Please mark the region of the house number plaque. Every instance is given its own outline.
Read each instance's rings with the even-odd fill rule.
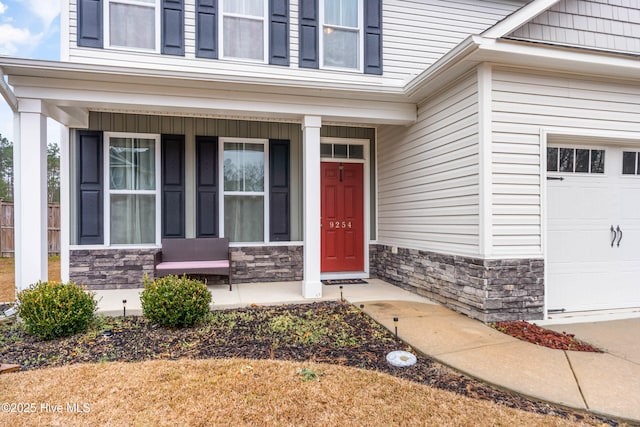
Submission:
[[[330,221],[329,225],[331,229],[352,229],[352,222],[350,221],[341,221],[343,222],[337,221]]]

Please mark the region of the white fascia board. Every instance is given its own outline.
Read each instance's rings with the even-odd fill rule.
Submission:
[[[14,113],[18,112],[18,101],[13,91],[8,85],[5,80],[5,75],[4,71],[0,66],[0,93]]]
[[[460,70],[460,65],[465,58],[478,49],[481,39],[477,36],[472,36],[468,37],[442,57],[426,70],[407,83],[405,87],[405,93],[413,102],[421,102],[430,93],[434,92],[435,88],[453,80],[458,76],[464,73],[475,65],[467,65],[464,70]]]
[[[490,62],[501,65],[523,67],[530,69],[559,71],[569,73],[632,80],[640,80],[640,61],[637,56],[608,54],[602,52],[585,49],[578,49],[566,47],[553,46],[537,43],[503,40],[483,39],[476,50],[469,55],[466,60],[477,62]]]
[[[284,69],[275,74],[261,75],[254,72],[239,72],[233,69],[227,70],[212,69],[210,73],[193,72],[181,70],[126,67],[24,59],[0,56],[0,67],[4,68],[7,75],[69,79],[108,82],[127,81],[131,83],[174,86],[178,85],[185,88],[212,88],[245,91],[258,91],[272,93],[298,93],[305,90],[327,92],[331,94],[342,93],[344,97],[364,97],[380,96],[401,98],[404,93],[402,82],[394,83],[388,79],[370,75],[347,73],[334,74],[331,78],[320,72],[302,75],[294,73],[291,69]]]
[[[497,39],[505,36],[509,34],[530,21],[553,6],[561,0],[534,0],[503,19],[488,29],[481,33],[482,37]]]
[[[51,104],[59,105],[67,111],[67,106],[82,109],[127,111],[132,113],[200,115],[205,116],[234,114],[268,118],[289,118],[297,122],[305,115],[320,116],[328,120],[342,122],[404,125],[415,122],[417,115],[416,106],[410,102],[392,102],[336,98],[320,93],[315,97],[307,95],[303,96],[214,90],[132,85],[128,83],[78,82],[26,77],[12,77],[11,81],[15,85],[17,97],[42,99]]]

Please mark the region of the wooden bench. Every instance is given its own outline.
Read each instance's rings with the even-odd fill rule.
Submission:
[[[155,255],[155,277],[162,277],[170,275],[217,275],[228,276],[230,292],[232,290],[231,267],[231,261],[228,238],[188,238],[184,239],[162,239],[162,250]]]

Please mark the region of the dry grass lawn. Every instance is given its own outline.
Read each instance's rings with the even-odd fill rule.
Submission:
[[[1,403],[35,403],[35,413],[3,413],[0,417],[0,426],[20,426],[128,425],[143,426],[176,425],[201,426],[209,425],[348,426],[382,425],[487,426],[546,426],[579,425],[566,420],[514,410],[485,401],[474,400],[380,373],[332,365],[264,360],[215,359],[203,360],[182,359],[177,361],[152,361],[140,363],[112,363],[77,365],[0,375]],[[304,381],[299,371],[305,367],[320,375],[318,380]],[[89,411],[85,413],[69,413],[67,403]],[[61,409],[62,413],[52,413],[53,409]]]
[[[5,302],[13,302],[15,298],[14,258],[0,258],[0,303]],[[49,257],[48,270],[48,276],[50,281],[60,281],[60,257]]]

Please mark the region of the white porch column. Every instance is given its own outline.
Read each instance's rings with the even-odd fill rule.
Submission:
[[[64,284],[69,281],[70,271],[70,208],[71,204],[70,189],[70,152],[69,127],[62,125],[60,139],[60,216],[61,220],[60,227],[60,256],[61,280]]]
[[[46,117],[43,113],[43,106],[41,100],[19,100],[19,111],[14,132],[17,136],[14,151],[15,255],[15,267],[16,286],[19,291],[40,280],[46,281],[48,277],[48,247],[47,218],[48,214],[47,195],[47,128]]]
[[[320,137],[321,117],[315,116],[305,116],[302,124],[303,138],[303,187],[304,223],[303,227],[304,247],[304,274],[302,292],[304,298],[320,298],[322,294],[322,285],[320,279],[321,238],[320,227],[321,222],[320,213],[320,177]]]

